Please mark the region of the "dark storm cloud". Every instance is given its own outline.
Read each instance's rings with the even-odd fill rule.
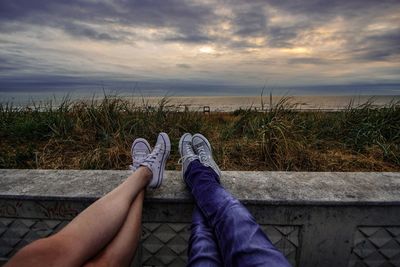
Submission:
[[[29,75],[20,75],[9,77],[2,77],[0,80],[0,92],[9,92],[28,91],[33,92],[37,91],[39,92],[48,91],[67,90],[83,88],[98,88],[102,86],[101,80],[97,79],[93,79],[84,77],[80,77],[64,75],[40,75],[36,74],[32,75],[28,74]]]
[[[15,64],[15,61],[8,57],[3,55],[0,55],[0,71],[6,71],[15,70],[19,68],[19,66]]]
[[[272,47],[291,47],[300,33],[325,24],[338,17],[351,20],[350,29],[362,29],[366,22],[372,19],[389,13],[393,6],[400,6],[400,1],[385,0],[381,1],[369,0],[354,0],[350,1],[338,0],[328,1],[324,0],[308,1],[280,1],[276,0],[264,1],[243,1],[239,0],[224,2],[223,7],[232,10],[232,16],[220,15],[215,12],[218,3],[197,3],[177,0],[149,1],[129,1],[119,0],[109,1],[59,0],[52,1],[42,0],[2,0],[0,4],[0,30],[5,31],[18,31],[24,25],[32,25],[47,26],[61,29],[73,36],[106,41],[123,41],[141,38],[130,33],[124,32],[113,26],[118,25],[133,27],[149,27],[157,29],[164,35],[155,37],[158,41],[192,43],[213,43],[235,47],[254,47],[258,46],[245,41],[246,37],[258,37],[265,38],[265,43]],[[229,20],[233,27],[232,38],[236,36],[244,40],[233,40],[208,35],[206,27],[219,30],[219,23],[223,20]],[[272,24],[268,12],[273,9],[289,15],[302,17],[293,26],[286,23]],[[165,29],[171,29],[175,31],[166,33]]]
[[[339,16],[350,17],[365,17],[365,15],[370,15],[373,17],[382,13],[390,10],[399,5],[399,1],[395,0],[384,0],[380,1],[372,0],[332,0],[328,1],[322,0],[295,0],[291,1],[272,0],[268,1],[263,2],[270,5],[270,6],[275,7],[294,15],[305,15],[311,19],[310,23],[326,20]],[[366,19],[371,19],[371,17],[366,17]],[[260,3],[264,1],[256,1]],[[239,4],[242,1],[238,0]]]
[[[400,30],[395,30],[393,31],[389,31],[382,34],[375,35],[369,36],[364,37],[358,44],[361,49],[353,51],[353,58],[355,59],[367,61],[378,61],[399,60],[398,56],[400,56]]]
[[[67,22],[62,25],[60,25],[60,29],[61,28],[70,34],[74,36],[81,37],[83,37],[95,40],[104,41],[116,41],[120,40],[121,41],[125,39],[119,34],[113,33],[113,35],[110,34],[105,32],[100,32],[94,29],[87,26],[78,24],[79,23],[73,23]]]
[[[194,43],[205,43],[211,41],[212,41],[212,39],[205,35],[199,35],[181,34],[183,35],[175,36],[170,36],[163,38],[164,41],[173,42]]]
[[[268,30],[267,34],[270,38],[268,44],[272,47],[290,47],[293,45],[292,42],[297,37],[298,33],[300,30],[300,28],[296,26],[297,27],[270,27]]]
[[[124,39],[119,30],[112,29],[114,25],[119,25],[133,27],[143,27],[168,28],[175,29],[179,36],[170,36],[170,40],[177,41],[200,42],[206,41],[207,37],[202,35],[202,26],[213,21],[214,17],[211,6],[191,4],[181,1],[172,0],[154,1],[128,1],[116,0],[112,2],[98,2],[78,0],[73,0],[69,1],[65,0],[48,1],[42,0],[35,1],[23,0],[5,0],[0,2],[0,16],[1,28],[9,31],[13,29],[18,30],[15,24],[21,24],[45,26],[59,28],[74,36],[85,37],[97,40],[103,40],[114,41],[118,39]],[[103,31],[98,31],[86,24],[93,24],[101,27]]]
[[[230,3],[236,15],[232,21],[237,29],[234,34],[241,37],[255,36],[260,37],[264,37],[269,46],[274,47],[290,47],[295,45],[296,38],[302,33],[312,30],[319,26],[328,24],[338,18],[342,19],[348,23],[348,30],[347,34],[352,31],[359,36],[363,34],[364,27],[374,19],[379,18],[383,18],[389,14],[395,14],[394,8],[400,8],[400,1],[394,0],[385,0],[381,1],[369,0],[353,0],[349,1],[341,0],[324,1],[326,0],[306,1],[301,0],[289,1],[272,0],[268,1],[242,1],[238,0]],[[277,25],[272,23],[268,13],[269,9],[274,9],[287,15],[300,18],[293,24],[283,22]],[[343,37],[348,38],[348,36],[337,36],[338,38]],[[246,46],[252,46],[248,42]],[[347,32],[339,33],[345,35]],[[349,47],[355,44],[350,43]],[[382,45],[386,46],[386,44],[382,42]],[[398,24],[396,28],[400,28]]]
[[[264,13],[259,8],[255,7],[251,7],[251,9],[247,11],[239,10],[235,15],[233,22],[236,28],[235,34],[242,36],[258,36],[263,35],[266,31],[266,17]]]
[[[39,67],[37,63],[32,57],[20,55],[17,53],[21,52],[17,50],[13,52],[15,53],[9,54],[0,54],[0,70],[2,70],[5,72],[0,72],[0,77],[2,77],[8,73],[24,70],[34,69],[34,68],[38,69]]]

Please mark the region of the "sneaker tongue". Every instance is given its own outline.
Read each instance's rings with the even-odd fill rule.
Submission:
[[[134,161],[135,159],[137,160],[141,160],[145,158],[146,158],[147,154],[147,152],[143,150],[143,151],[138,150],[136,151],[135,152],[134,157]]]
[[[190,142],[186,142],[188,143],[184,144],[184,147],[186,151],[190,151],[191,152],[193,150],[191,144],[190,146]]]
[[[193,146],[196,148],[200,148],[204,146],[202,145],[204,144],[200,143]]]

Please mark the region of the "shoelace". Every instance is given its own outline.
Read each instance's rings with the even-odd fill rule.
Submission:
[[[187,159],[191,159],[191,157],[194,161],[194,159],[198,159],[199,157],[196,155],[194,153],[190,145],[185,145],[185,156],[183,156],[178,160],[178,164],[183,164]]]
[[[208,156],[208,154],[205,150],[205,146],[203,145],[197,148],[200,160],[201,163],[205,166],[210,167],[220,176],[221,174],[219,168],[216,164],[212,158],[213,157]]]
[[[216,164],[213,159],[208,156],[204,146],[200,146],[196,149],[198,149],[198,153],[200,158],[200,162],[205,166],[210,167],[220,176],[221,175],[220,172],[219,168]]]
[[[130,170],[135,170],[140,167],[140,164],[143,163],[144,159],[146,158],[148,154],[144,151],[135,151],[135,157],[133,159],[132,165],[129,166]]]
[[[160,152],[161,152],[162,146],[161,144],[157,144],[154,148],[153,152],[149,154],[148,155],[144,160],[142,163],[149,163],[147,164],[152,165],[157,158]]]
[[[208,166],[209,164],[209,159],[205,151],[204,146],[200,146],[199,148],[198,146],[198,152],[200,160],[203,164]]]

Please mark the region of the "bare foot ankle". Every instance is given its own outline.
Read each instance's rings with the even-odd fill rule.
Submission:
[[[152,172],[148,167],[144,166],[140,166],[137,170],[137,171],[142,173],[142,175],[146,181],[146,184],[150,183],[151,180],[153,176]]]

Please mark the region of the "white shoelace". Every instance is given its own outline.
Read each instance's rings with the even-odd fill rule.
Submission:
[[[139,168],[141,163],[144,161],[148,154],[147,155],[146,151],[135,151],[135,154],[133,160],[132,165],[129,166],[130,170],[135,170]]]
[[[192,160],[200,158],[196,155],[195,155],[190,145],[185,145],[185,156],[183,156],[178,160],[178,164],[182,164],[188,159],[192,159]]]
[[[207,166],[210,166],[209,159],[209,158],[206,153],[204,147],[205,146],[202,146],[198,147],[198,152],[200,160],[200,162]]]
[[[161,144],[157,144],[154,148],[153,152],[149,154],[148,155],[141,163],[146,163],[150,165],[150,166],[154,163],[161,151],[162,147],[162,145]]]

